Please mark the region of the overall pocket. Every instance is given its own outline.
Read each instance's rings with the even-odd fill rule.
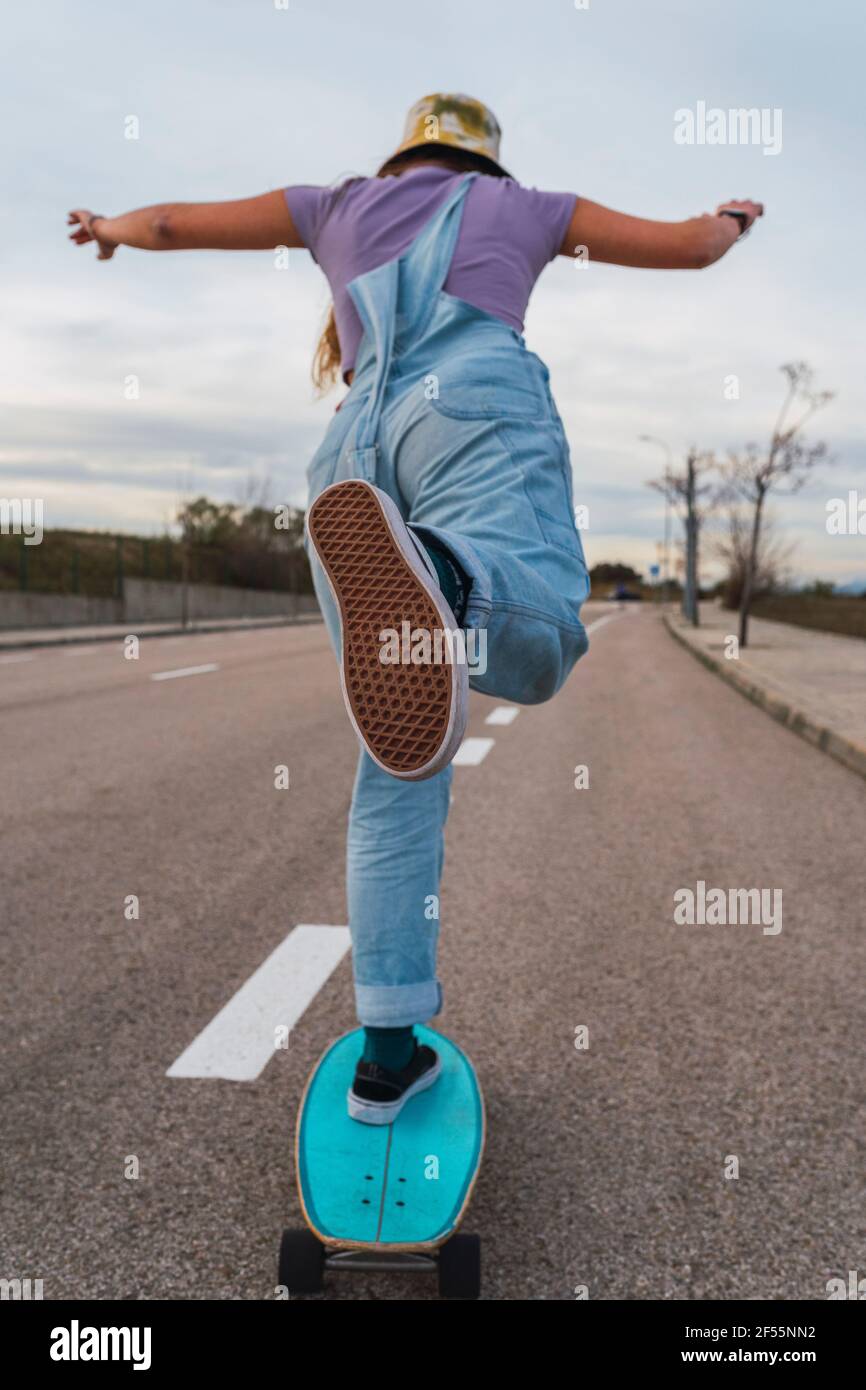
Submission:
[[[514,351],[500,354],[483,354],[480,359],[465,358],[431,374],[435,382],[435,393],[429,396],[430,404],[442,416],[459,420],[519,419],[537,421],[548,420],[549,414],[545,393],[534,363],[526,356]]]

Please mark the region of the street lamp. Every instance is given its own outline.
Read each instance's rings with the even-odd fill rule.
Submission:
[[[638,436],[639,441],[657,444],[664,452],[666,458],[664,495],[665,499],[663,579],[662,585],[663,601],[668,601],[669,565],[670,526],[670,482],[672,474],[672,453],[668,444],[659,438],[648,434],[643,434]]]

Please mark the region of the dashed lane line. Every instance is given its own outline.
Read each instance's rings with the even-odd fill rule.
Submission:
[[[220,669],[218,663],[208,663],[202,665],[172,669],[165,671],[151,674],[150,679],[154,681],[161,681],[210,673]]]
[[[253,1081],[259,1076],[276,1049],[285,1045],[288,1035],[350,948],[350,932],[346,926],[298,924],[256,970],[165,1073],[171,1078],[218,1078],[236,1081]]]
[[[238,1081],[256,1080],[282,1039],[286,1038],[350,948],[350,933],[347,927],[297,925],[168,1069],[166,1075],[173,1078],[219,1078]],[[477,766],[484,760],[496,741],[488,737],[466,737],[452,760],[456,766]],[[509,726],[520,712],[517,706],[496,706],[484,722],[495,725]],[[217,663],[152,674],[151,679],[162,680],[219,670]],[[607,614],[586,627],[587,632],[594,631],[620,614]]]
[[[464,739],[453,759],[453,765],[458,766],[477,766],[483,761],[495,743],[494,739],[481,737],[469,737]]]
[[[596,619],[585,627],[585,632],[588,634],[598,629],[606,624],[622,616],[620,613],[610,613]]]
[[[506,726],[511,724],[516,718],[519,712],[519,707],[511,705],[502,705],[494,708],[484,721],[488,725]]]

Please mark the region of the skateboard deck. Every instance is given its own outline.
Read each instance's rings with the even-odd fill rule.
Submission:
[[[390,1126],[368,1125],[349,1118],[345,1100],[363,1044],[362,1028],[342,1036],[325,1052],[309,1078],[299,1111],[296,1138],[296,1171],[301,1204],[307,1225],[326,1246],[388,1253],[433,1251],[454,1233],[468,1205],[483,1153],[485,1121],[483,1099],[472,1064],[459,1047],[438,1032],[419,1026],[415,1030],[419,1041],[435,1047],[442,1061],[442,1072],[433,1086],[411,1098]]]

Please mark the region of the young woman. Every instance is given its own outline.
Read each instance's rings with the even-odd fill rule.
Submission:
[[[439,888],[453,755],[464,733],[469,687],[509,700],[534,704],[552,697],[588,646],[579,614],[590,585],[573,511],[570,453],[542,361],[526,348],[521,334],[528,297],[543,267],[557,255],[658,269],[699,269],[718,260],[764,211],[760,204],[740,200],[686,221],[666,223],[627,216],[570,193],[541,192],[518,184],[499,164],[500,126],[484,104],[464,96],[438,94],[422,99],[409,112],[403,142],[374,178],[357,178],[335,187],[295,186],[232,203],[160,205],[109,218],[78,209],[69,218],[77,245],[95,241],[104,260],[121,244],[151,250],[308,248],[328,277],[335,303],[314,362],[314,380],[324,388],[340,374],[350,387],[309,466],[308,540],[315,586],[338,658],[347,710],[362,743],[348,834],[348,895],[357,1009],[367,1040],[348,1094],[349,1113],[365,1123],[388,1124],[412,1095],[432,1084],[440,1072],[437,1053],[414,1038],[413,1026],[438,1014],[443,1000],[436,972]]]

